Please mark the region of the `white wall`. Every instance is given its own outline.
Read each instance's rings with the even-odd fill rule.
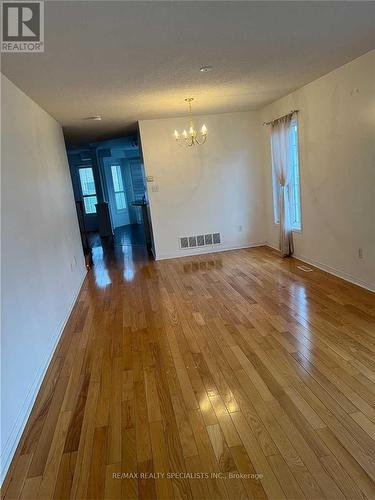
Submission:
[[[375,51],[372,51],[262,109],[262,121],[267,121],[299,108],[300,170],[301,178],[302,232],[294,235],[296,255],[333,273],[367,287],[375,290],[375,78]],[[278,246],[278,228],[273,222],[272,187],[269,135],[270,127],[263,127],[264,166],[265,170],[267,238],[271,245]],[[363,259],[358,258],[358,248],[363,248]]]
[[[63,136],[60,125],[8,80],[1,76],[2,128],[1,132],[2,158],[2,247],[1,264],[2,268],[1,367],[1,450],[2,480],[19,439],[45,371],[85,275],[83,256]]]
[[[160,259],[187,255],[192,252],[202,253],[203,248],[195,250],[179,250],[178,237],[221,231],[223,244],[217,250],[243,247],[263,243],[266,236],[263,214],[263,177],[261,157],[260,115],[256,112],[244,112],[201,116],[195,116],[194,120],[197,127],[205,122],[209,135],[205,145],[188,148],[177,145],[173,137],[173,131],[177,129],[182,130],[187,127],[188,117],[178,118],[140,121],[140,131],[146,176],[154,176],[154,183],[148,183],[148,189],[155,242],[156,258]],[[207,247],[206,251],[212,251],[216,248]],[[153,187],[157,186],[160,191],[154,192]]]

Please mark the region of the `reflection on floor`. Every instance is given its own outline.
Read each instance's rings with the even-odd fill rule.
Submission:
[[[309,274],[300,270],[297,259],[282,259],[270,248],[256,248],[159,261],[149,259],[145,246],[94,246],[93,251],[94,265],[86,279],[50,365],[2,489],[5,500],[14,498],[137,499],[303,499],[374,499],[375,459],[374,362],[375,342],[375,301],[372,293],[314,268]]]
[[[131,224],[129,225],[121,226],[116,228],[114,232],[113,240],[111,242],[107,239],[102,240],[97,232],[88,234],[90,247],[92,248],[97,247],[108,244],[113,242],[114,246],[145,246],[146,243],[143,224]]]
[[[114,244],[103,241],[103,243],[98,235],[99,244],[92,247],[92,254],[93,264],[92,271],[96,287],[103,289],[119,280],[132,283],[138,266],[143,267],[150,259],[145,245],[117,244],[121,240],[119,235],[117,238],[117,243]]]

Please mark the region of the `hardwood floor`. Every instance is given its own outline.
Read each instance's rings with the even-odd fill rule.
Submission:
[[[358,499],[375,499],[375,295],[316,269],[307,274],[299,269],[297,259],[280,259],[276,252],[264,247],[156,262],[149,261],[142,249],[128,246],[105,251],[100,247],[94,247],[94,269],[89,273],[46,376],[3,487],[5,498],[51,499],[187,498]]]
[[[115,228],[113,238],[113,246],[125,246],[129,245],[134,246],[146,246],[146,241],[143,224],[129,224]],[[98,232],[94,232],[92,233],[88,233],[88,237],[89,243],[90,248],[103,245],[103,241],[100,237]]]

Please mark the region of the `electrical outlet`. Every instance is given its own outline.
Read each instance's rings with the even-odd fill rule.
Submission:
[[[358,257],[359,259],[363,259],[363,250],[364,249],[360,248],[358,250]]]

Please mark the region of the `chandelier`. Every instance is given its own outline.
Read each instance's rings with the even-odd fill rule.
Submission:
[[[174,137],[177,143],[182,145],[184,144],[188,146],[201,145],[205,143],[207,138],[207,128],[205,124],[203,124],[199,132],[195,130],[192,115],[192,107],[191,103],[195,99],[190,97],[184,100],[188,103],[189,111],[190,124],[189,131],[183,130],[181,136],[177,130],[174,131]]]

